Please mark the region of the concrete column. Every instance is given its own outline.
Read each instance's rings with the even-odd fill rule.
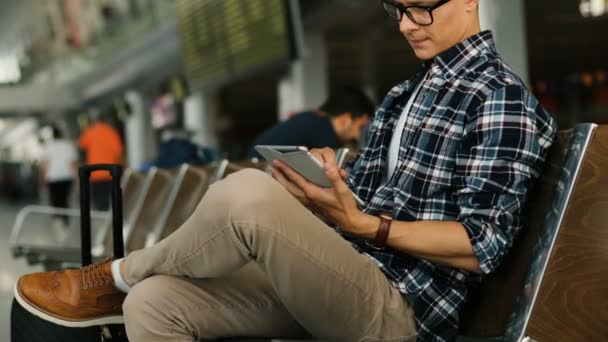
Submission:
[[[361,87],[364,92],[374,103],[378,103],[379,97],[377,83],[377,74],[375,66],[377,63],[375,56],[375,52],[371,49],[363,49],[360,53],[360,59],[362,68],[361,71]],[[361,46],[373,46],[374,42],[379,39],[376,32],[372,30],[368,35],[363,37]]]
[[[328,61],[326,44],[322,33],[311,33],[305,35],[303,56],[291,65],[289,73],[279,84],[278,94],[279,102],[279,120],[286,119],[290,112],[317,108],[325,101],[328,95]]]
[[[186,98],[184,106],[184,125],[186,129],[195,133],[193,141],[201,145],[214,148],[218,147],[218,141],[216,119],[217,115],[213,100],[213,92],[207,91],[195,93],[187,98]]]
[[[144,100],[140,93],[134,91],[130,91],[125,94],[125,99],[131,108],[131,112],[125,124],[126,156],[128,166],[136,170],[154,154],[151,133],[152,129],[149,116],[146,111]]]
[[[505,61],[525,82],[529,83],[529,71],[527,41],[527,33],[524,12],[524,0],[483,0],[479,2],[480,4],[480,15],[482,30],[488,29],[493,31],[498,51]]]

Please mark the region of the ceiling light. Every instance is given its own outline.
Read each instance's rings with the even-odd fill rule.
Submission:
[[[607,0],[581,0],[580,4],[579,9],[581,13],[584,17],[598,17],[603,15],[608,12],[608,7]]]

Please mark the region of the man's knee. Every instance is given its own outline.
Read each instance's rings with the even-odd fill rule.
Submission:
[[[276,203],[284,200],[284,196],[291,196],[269,175],[261,171],[254,169],[246,169],[230,175],[224,180],[213,185],[206,196],[211,201],[220,208],[228,209],[232,214],[241,213],[256,212],[261,209],[275,207]]]
[[[276,181],[268,174],[264,172],[257,169],[248,168],[229,175],[224,179],[223,183],[232,188],[239,189],[247,189],[254,190],[266,188],[269,186],[275,185]]]

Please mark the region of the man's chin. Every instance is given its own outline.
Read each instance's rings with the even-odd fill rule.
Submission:
[[[422,61],[426,61],[434,59],[437,54],[432,51],[428,49],[420,48],[415,48],[411,46],[413,52],[418,59]]]
[[[422,51],[414,50],[414,52],[417,58],[422,61],[427,61],[432,60],[435,56],[435,54],[433,54],[428,51]]]

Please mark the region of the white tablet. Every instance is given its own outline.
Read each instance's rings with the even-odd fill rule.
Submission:
[[[332,183],[327,177],[323,168],[323,164],[311,154],[306,147],[300,146],[261,145],[257,145],[254,149],[270,163],[277,159],[285,163],[313,184],[327,188],[332,187]],[[361,200],[353,193],[353,196],[361,207],[365,204]]]

